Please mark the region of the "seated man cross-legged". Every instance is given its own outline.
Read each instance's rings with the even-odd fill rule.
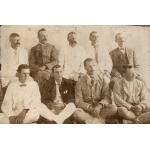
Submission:
[[[96,123],[105,123],[105,121],[107,118],[111,118],[112,116],[116,114],[117,110],[116,106],[112,105],[109,98],[109,88],[108,84],[102,74],[97,74],[97,66],[95,60],[94,60],[91,58],[87,58],[84,62],[84,66],[87,73],[82,77],[79,80],[76,85],[75,94],[75,101],[78,108],[74,114],[74,117],[78,120],[85,123],[91,123],[89,124]]]
[[[150,123],[150,98],[147,96],[149,95],[148,91],[147,91],[144,83],[136,78],[134,68],[132,65],[128,64],[127,64],[125,65],[124,66],[124,71],[123,78],[119,79],[115,82],[113,93],[114,93],[114,101],[116,104],[118,108],[118,115],[123,119],[123,123]]]
[[[49,80],[45,80],[45,82],[43,82],[43,85],[41,89],[40,88],[41,92],[42,101],[54,114],[59,115],[62,121],[65,121],[72,116],[72,115],[75,111],[76,108],[74,102],[75,101],[74,90],[75,81],[74,81],[70,79],[63,78],[63,70],[61,66],[59,65],[55,65],[52,69],[52,74]]]

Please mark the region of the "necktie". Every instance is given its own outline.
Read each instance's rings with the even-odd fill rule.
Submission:
[[[98,62],[98,50],[97,46],[94,46],[95,52],[95,58],[97,64]]]
[[[94,80],[95,79],[91,78],[91,83],[92,87],[94,84]]]

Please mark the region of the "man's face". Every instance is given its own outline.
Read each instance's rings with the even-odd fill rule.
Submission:
[[[75,33],[71,33],[73,34],[68,35],[68,39],[69,43],[77,43],[77,37]]]
[[[63,71],[62,68],[54,68],[54,76],[55,80],[59,82],[60,81],[61,81],[63,75]]]
[[[132,81],[133,81],[133,80],[135,77],[135,72],[133,67],[129,67],[128,69],[127,67],[126,74],[125,72],[127,80]]]
[[[30,69],[22,69],[20,73],[18,73],[19,77],[19,80],[23,83],[27,81],[29,79],[30,75]]]
[[[90,39],[92,43],[96,43],[97,42],[99,37],[97,33],[93,33],[92,35],[91,33]]]
[[[94,60],[92,61],[86,62],[85,68],[87,72],[87,74],[91,76],[95,75],[97,68],[96,62]]]
[[[40,31],[38,38],[39,38],[39,42],[43,44],[46,44],[47,42],[47,38],[48,36],[47,31]]]
[[[10,40],[12,47],[17,48],[20,46],[20,36],[15,36],[10,39]]]
[[[120,34],[120,36],[119,34],[116,38],[116,41],[118,45],[118,46],[123,47],[124,46],[125,38],[124,36]]]

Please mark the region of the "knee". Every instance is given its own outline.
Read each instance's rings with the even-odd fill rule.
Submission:
[[[38,111],[34,110],[29,110],[29,111],[26,116],[24,120],[24,123],[27,124],[35,122],[39,119],[40,115],[39,115]]]
[[[118,109],[117,106],[110,104],[109,103],[108,107],[111,113],[112,114],[118,113],[117,112]]]
[[[123,107],[118,107],[118,109],[117,110],[119,115],[121,116],[127,114],[128,111],[127,108]]]
[[[76,107],[74,103],[69,103],[65,106],[67,106],[72,110],[76,110]]]

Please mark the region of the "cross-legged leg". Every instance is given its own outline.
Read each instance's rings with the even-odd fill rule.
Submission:
[[[118,115],[124,119],[125,119],[133,121],[135,120],[137,116],[131,111],[130,112],[127,108],[123,107],[118,107]]]
[[[84,109],[78,108],[77,108],[74,114],[75,119],[81,121],[85,122],[87,124],[103,124],[106,122],[101,118],[96,118],[91,115],[83,110]]]

